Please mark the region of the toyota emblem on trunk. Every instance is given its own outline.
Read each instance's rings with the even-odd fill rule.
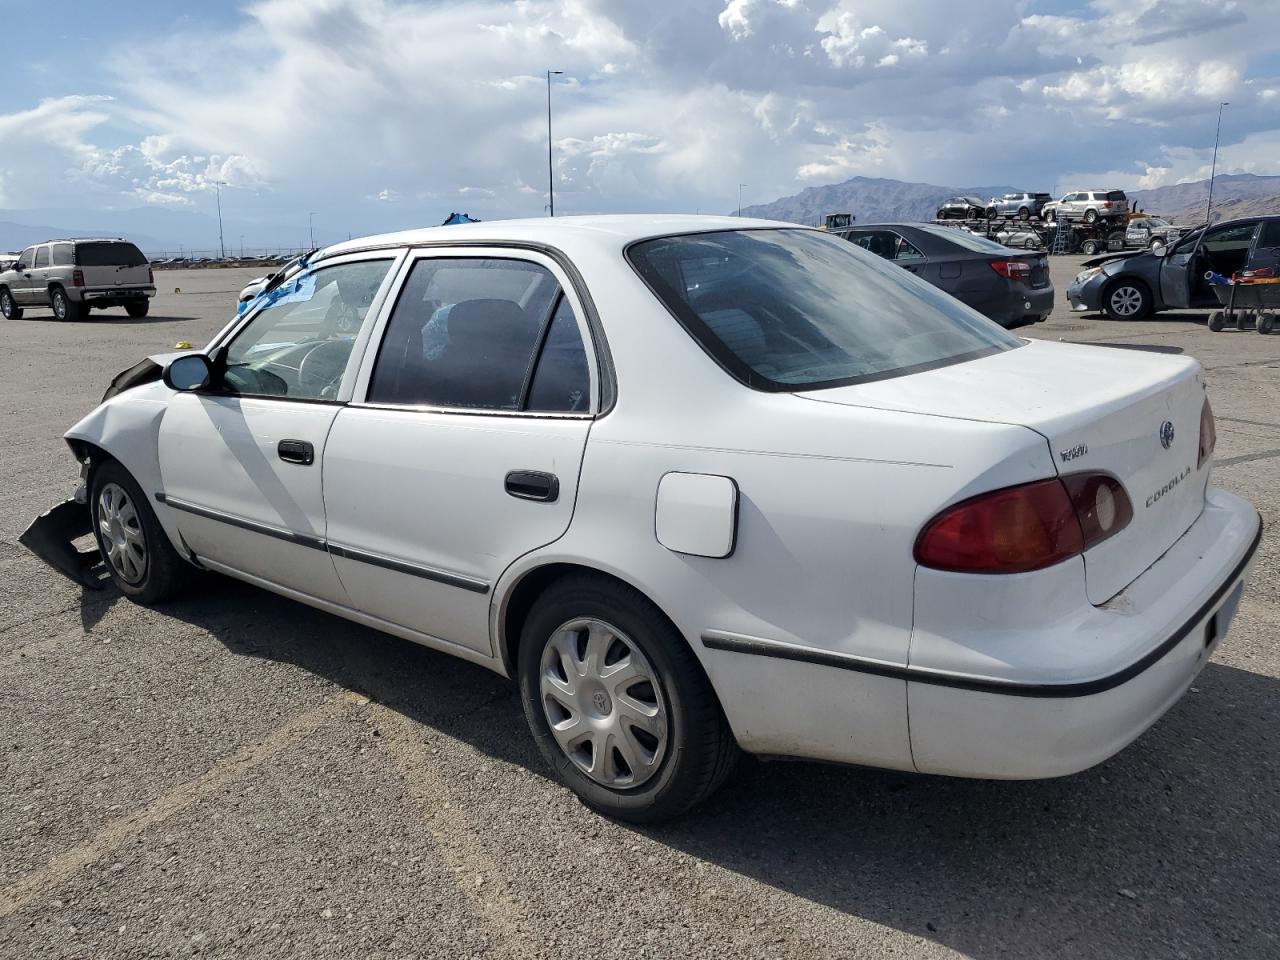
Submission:
[[[1166,420],[1162,424],[1159,430],[1159,436],[1162,446],[1166,449],[1170,448],[1175,436],[1174,426],[1171,421]]]

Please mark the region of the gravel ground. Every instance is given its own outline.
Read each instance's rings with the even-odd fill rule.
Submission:
[[[30,518],[72,490],[75,469],[59,434],[94,405],[115,372],[182,339],[203,344],[223,323],[248,270],[160,272],[152,317],[132,321],[116,310],[78,324],[58,324],[43,310],[0,330],[0,720],[0,958],[254,957],[870,957],[1079,958],[1280,957],[1280,677],[1276,483],[1280,446],[1280,336],[1206,331],[1203,313],[1173,314],[1143,323],[1116,323],[1059,309],[1027,335],[1192,353],[1205,364],[1219,428],[1217,483],[1254,500],[1268,525],[1254,579],[1233,630],[1188,696],[1139,741],[1099,768],[1055,782],[971,782],[811,764],[744,761],[714,801],[677,824],[640,831],[594,816],[548,778],[530,743],[512,686],[483,670],[231,581],[210,576],[203,590],[158,610],[139,609],[112,591],[80,592],[15,543]],[[1061,257],[1053,265],[1059,300],[1079,260]]]

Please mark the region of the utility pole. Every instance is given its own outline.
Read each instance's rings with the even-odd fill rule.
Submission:
[[[742,194],[743,188],[748,185],[744,183],[739,183],[739,199],[737,215],[738,217],[742,217]]]
[[[547,95],[547,148],[549,192],[549,215],[554,218],[554,179],[552,149],[552,116],[551,93],[551,76],[556,75],[562,75],[563,71],[547,69],[546,73]]]
[[[224,181],[216,180],[215,183],[217,202],[217,206],[219,229],[220,257],[225,259],[225,246],[223,236],[223,227],[220,200],[220,190],[221,186],[226,185]]]
[[[1206,213],[1206,224],[1211,223],[1212,195],[1213,197],[1214,180],[1216,173],[1216,160],[1219,144],[1220,132],[1223,109],[1225,106],[1230,105],[1230,102],[1220,102],[1215,136],[1215,140],[1208,193],[1208,199]]]
[[[243,233],[240,237],[240,259],[244,259],[244,236]]]
[[[315,249],[314,232],[313,220],[316,212],[309,212],[309,228],[311,245],[309,249]]]

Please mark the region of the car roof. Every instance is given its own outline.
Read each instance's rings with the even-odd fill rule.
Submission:
[[[319,251],[312,262],[346,254],[374,249],[454,243],[469,245],[491,242],[496,244],[513,243],[539,244],[553,247],[590,245],[619,249],[637,240],[677,234],[763,228],[815,229],[792,223],[751,218],[678,214],[629,214],[555,217],[499,220],[413,229],[344,241]]]

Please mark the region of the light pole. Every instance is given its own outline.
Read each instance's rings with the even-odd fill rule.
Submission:
[[[1206,213],[1206,224],[1211,223],[1211,214],[1214,180],[1216,173],[1216,158],[1218,150],[1222,115],[1224,106],[1230,105],[1230,102],[1220,102],[1215,137],[1215,141],[1208,194],[1208,199]]]
[[[309,219],[310,249],[315,249],[314,232],[313,220],[316,212],[309,212]]]
[[[552,123],[551,100],[551,76],[556,75],[562,75],[563,71],[547,69],[546,73],[547,95],[547,145],[549,192],[549,215],[554,218],[554,180],[552,150]]]
[[[244,259],[244,235],[240,235],[240,259]]]
[[[215,185],[217,201],[217,207],[219,227],[220,257],[225,259],[225,246],[223,236],[223,229],[220,200],[220,187],[227,184],[224,181],[216,180]]]
[[[748,185],[744,183],[741,183],[738,185],[739,189],[739,199],[737,215],[738,217],[742,217],[742,194],[743,188]]]

